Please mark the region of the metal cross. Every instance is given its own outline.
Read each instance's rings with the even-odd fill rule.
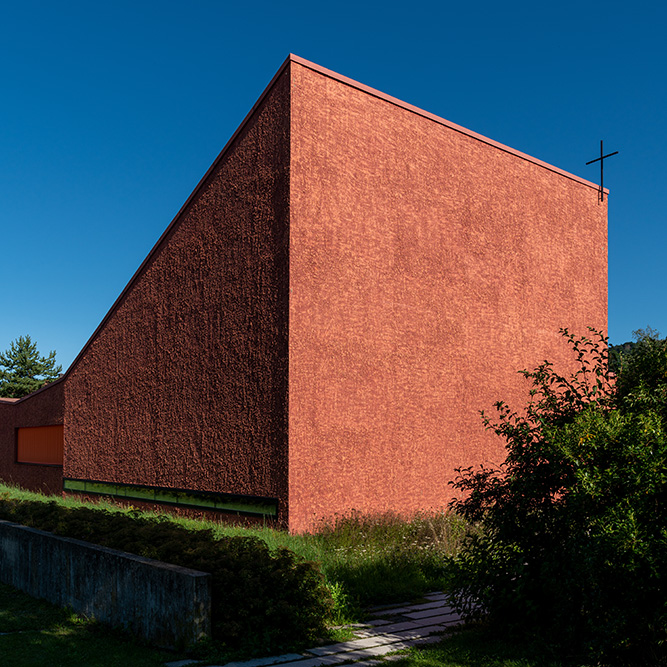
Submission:
[[[600,201],[604,201],[603,175],[603,169],[604,159],[608,158],[614,155],[618,154],[618,151],[613,152],[606,155],[603,154],[603,142],[601,139],[600,144],[600,157],[586,163],[588,165],[598,161],[600,161],[601,172],[600,183],[600,188],[599,193],[600,197]]]

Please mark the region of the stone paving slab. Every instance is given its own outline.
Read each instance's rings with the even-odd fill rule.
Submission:
[[[425,619],[432,617],[439,616],[445,613],[455,613],[454,610],[448,607],[444,608],[442,606],[434,608],[413,612],[407,612],[403,614],[405,617],[416,620]]]
[[[360,649],[372,648],[378,646],[386,644],[394,643],[402,639],[408,639],[392,635],[388,635],[382,634],[331,645],[313,648],[308,650],[308,653],[318,656],[328,655],[338,653],[343,653]]]
[[[331,665],[341,665],[347,663],[354,663],[355,667],[362,667],[361,661],[365,658],[382,657],[389,653],[404,650],[413,646],[440,641],[440,636],[419,638],[356,650],[328,655],[309,657],[300,655],[298,660],[280,663],[281,667],[327,667]],[[245,663],[228,663],[224,665],[211,665],[207,667],[231,667],[231,665],[241,665],[245,667]],[[374,664],[382,662],[381,660],[373,660]]]
[[[415,630],[419,628],[424,628],[428,626],[443,624],[450,624],[460,622],[460,616],[454,612],[451,612],[440,616],[430,617],[427,619],[400,621],[380,628],[383,633],[392,633],[405,630]]]
[[[281,667],[325,667],[353,663],[353,667],[374,667],[394,658],[392,654],[411,647],[441,641],[440,634],[461,621],[460,616],[449,607],[447,595],[440,593],[433,593],[424,597],[430,601],[413,605],[388,605],[374,610],[375,619],[367,623],[358,623],[345,626],[353,631],[355,638],[349,641],[311,648],[301,654],[294,653],[239,662],[232,662],[222,666],[209,665],[208,667],[270,667],[274,665]],[[197,661],[182,661],[182,663],[168,663],[164,667],[184,667],[189,664],[195,665]]]
[[[441,600],[446,601],[450,598],[449,597],[446,593],[440,592],[435,592],[431,593],[428,593],[424,595],[425,600],[426,599],[433,600]]]
[[[285,654],[278,656],[274,656],[266,658],[261,658],[244,661],[226,663],[226,667],[267,667],[284,663],[292,662],[303,658],[302,654],[291,653],[293,654]]]
[[[391,636],[404,640],[408,640],[426,638],[432,635],[439,635],[446,631],[451,626],[444,624],[438,624],[440,625],[429,626],[411,631],[410,630],[402,632],[395,633]]]
[[[385,616],[390,613],[393,615],[403,614],[407,612],[418,612],[418,611],[442,607],[442,603],[439,599],[428,602],[414,605],[395,607],[389,607],[377,610],[372,613],[371,616]]]
[[[310,658],[304,658],[298,661],[284,663],[282,667],[316,667],[333,665],[337,665],[350,662],[357,664],[357,661],[377,656],[381,656],[401,650],[404,650],[416,645],[425,644],[440,640],[440,637],[428,637],[418,639],[395,642],[346,652],[329,655]]]

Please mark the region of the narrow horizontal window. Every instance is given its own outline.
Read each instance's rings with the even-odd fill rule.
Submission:
[[[18,463],[28,463],[46,465],[63,465],[63,425],[17,428],[17,455],[16,459]]]
[[[66,478],[62,481],[64,491],[103,495],[121,498],[128,501],[132,500],[171,505],[193,509],[211,510],[242,515],[276,518],[277,514],[277,499],[252,496],[245,496],[230,494],[127,484],[123,484]]]

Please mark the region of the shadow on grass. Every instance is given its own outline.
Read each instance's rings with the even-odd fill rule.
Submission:
[[[405,658],[392,662],[392,667],[594,667],[588,663],[579,661],[574,658],[563,658],[553,655],[546,647],[538,645],[518,645],[493,635],[481,628],[455,630],[451,635],[444,638],[442,642],[420,648],[413,649]]]
[[[167,661],[177,660],[180,656],[173,653],[153,649],[136,641],[123,633],[110,630],[43,601],[34,599],[8,586],[0,585],[0,663],[13,667],[113,667],[160,667]]]
[[[442,590],[446,575],[443,559],[438,562],[433,558],[428,561],[425,557],[421,560],[400,553],[371,557],[364,560],[349,559],[329,566],[328,577],[342,586],[345,591],[349,591],[357,609],[377,604],[399,603],[416,599],[433,590]]]
[[[47,630],[0,636],[0,655],[4,656],[5,664],[15,667],[80,667],[84,665],[88,667],[156,667],[164,665],[164,661],[175,660],[175,655],[160,652],[130,642],[96,635],[84,629],[76,632],[64,627],[60,629]]]

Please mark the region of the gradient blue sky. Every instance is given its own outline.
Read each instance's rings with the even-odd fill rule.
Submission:
[[[154,244],[284,60],[289,51],[596,183],[600,168],[584,164],[598,155],[600,138],[608,151],[621,152],[605,164],[605,184],[609,189],[609,334],[612,344],[630,340],[635,329],[649,325],[667,335],[667,298],[664,284],[667,231],[664,196],[667,182],[667,3],[661,2],[426,2],[255,2],[247,4],[208,0],[171,1],[3,2],[0,26],[0,211],[2,252],[0,266],[0,352],[19,335],[30,334],[43,354],[55,348],[59,362],[68,367]],[[582,262],[587,258],[586,238],[581,238]]]

